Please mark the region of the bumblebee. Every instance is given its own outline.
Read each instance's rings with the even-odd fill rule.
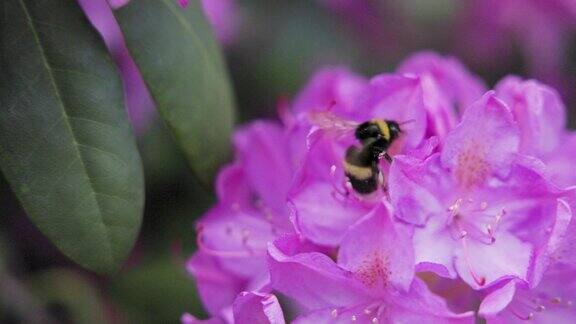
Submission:
[[[360,142],[361,146],[351,145],[346,152],[343,163],[345,174],[353,189],[358,193],[364,195],[369,194],[377,190],[381,182],[380,178],[379,161],[383,156],[388,162],[392,162],[392,158],[386,152],[395,140],[400,137],[402,130],[400,126],[408,121],[401,124],[393,120],[375,119],[361,123],[343,120],[330,113],[325,112],[316,114],[311,116],[312,121],[322,129],[335,132],[345,132],[353,129],[355,138]]]
[[[395,140],[399,137],[401,132],[400,125],[394,121],[376,119],[359,124],[355,131],[355,137],[363,145],[360,147],[353,145],[348,148],[343,162],[345,173],[352,187],[357,193],[365,195],[376,191],[380,184],[380,172],[378,164],[382,156],[389,162],[393,161],[386,151]]]
[[[380,171],[378,165],[378,158],[375,159],[373,150],[368,146],[359,147],[354,144],[347,149],[343,165],[346,177],[355,191],[360,194],[368,194],[373,192],[379,187],[379,177]]]
[[[356,127],[355,134],[356,139],[360,141],[366,149],[370,150],[373,159],[379,160],[382,155],[389,162],[391,162],[391,157],[385,152],[390,146],[401,134],[400,124],[394,121],[388,120],[374,119],[360,124]]]

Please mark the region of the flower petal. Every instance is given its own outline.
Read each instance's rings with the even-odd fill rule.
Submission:
[[[487,90],[485,85],[479,77],[473,74],[460,62],[456,58],[448,56],[442,56],[433,52],[424,51],[413,55],[403,61],[397,70],[400,73],[411,73],[422,76],[429,75],[438,85],[441,91],[442,97],[446,98],[457,105],[458,110],[463,112],[467,107],[482,96]]]
[[[482,184],[491,174],[506,175],[518,152],[519,140],[519,130],[508,108],[499,100],[495,96],[493,92],[489,92],[465,111],[462,122],[446,137],[445,145],[442,152],[441,159],[444,166],[452,170],[456,179],[463,188],[469,188],[473,186]]]
[[[520,148],[521,152],[541,157],[555,149],[560,143],[561,137],[564,132],[566,120],[565,108],[559,95],[555,90],[534,80],[529,80],[525,81],[515,76],[509,76],[500,81],[495,87],[498,98],[502,99],[510,108],[519,126],[521,139]]]
[[[237,205],[237,207],[245,208],[251,205],[251,194],[247,182],[243,166],[238,161],[222,168],[218,174],[216,182],[216,190],[219,202],[220,203],[230,206]]]
[[[235,133],[234,138],[234,142],[239,154],[239,159],[244,167],[246,177],[247,181],[265,207],[279,214],[284,215],[286,211],[285,207],[286,199],[289,187],[292,180],[293,170],[287,148],[284,144],[286,140],[285,134],[282,128],[277,123],[259,121],[261,122],[255,122]]]
[[[562,264],[571,265],[576,265],[576,217],[573,216],[574,201],[572,206],[566,206],[564,201],[558,203],[563,205],[564,211],[570,212],[570,220],[568,226],[565,231],[563,235],[556,241],[552,244],[554,249],[552,253],[553,258],[555,262]],[[560,222],[566,219],[565,218],[561,218]],[[576,193],[572,191],[572,195],[575,195]]]
[[[496,289],[489,294],[483,299],[479,309],[479,314],[483,316],[488,316],[496,314],[500,312],[508,306],[511,302],[515,294],[516,290],[516,280],[510,280],[502,286]]]
[[[484,300],[480,309],[482,315],[486,317],[489,323],[525,323],[527,319],[531,322],[543,324],[548,323],[559,323],[566,324],[576,322],[576,309],[572,306],[576,297],[576,290],[575,283],[573,279],[576,274],[574,267],[554,266],[549,269],[541,282],[537,287],[530,289],[524,285],[516,283],[515,291],[510,287],[504,287],[503,291],[495,291]],[[510,298],[513,291],[513,298]]]
[[[243,280],[223,270],[215,258],[198,251],[190,259],[186,265],[188,272],[192,274],[195,279],[196,283],[203,305],[210,314],[214,316],[219,316],[222,310],[231,304],[234,300],[237,294],[242,291],[245,284]]]
[[[327,308],[316,310],[298,317],[294,322],[294,324],[347,324],[351,323],[358,324],[373,324],[372,320],[375,316],[369,314],[365,314],[364,309],[366,309],[367,304],[362,304],[350,307],[342,308]]]
[[[444,191],[448,192],[453,189],[451,185],[446,183],[446,171],[441,168],[439,154],[434,154],[425,160],[406,155],[397,156],[391,166],[389,176],[388,186],[391,202],[394,207],[396,217],[407,223],[419,226],[423,226],[432,215],[442,213],[445,209],[438,197],[443,196]]]
[[[349,227],[370,210],[365,206],[351,199],[343,198],[343,201],[335,198],[334,188],[329,184],[318,181],[303,186],[301,190],[291,197],[291,201],[293,205],[295,214],[294,220],[298,230],[305,237],[318,244],[330,246],[337,246],[341,241]]]
[[[367,119],[378,118],[393,120],[401,123],[411,121],[401,141],[409,148],[415,148],[423,141],[426,130],[426,110],[424,106],[423,91],[420,79],[416,77],[395,75],[381,75],[373,78],[358,104],[358,111],[365,111],[367,115]]]
[[[415,228],[413,242],[414,240],[415,260],[418,271],[431,271],[443,277],[456,278],[456,271],[454,267],[454,251],[459,247],[457,242],[451,236],[445,222],[439,217],[433,217],[428,222],[424,228]]]
[[[200,245],[200,249],[217,257],[221,266],[228,270],[242,277],[251,277],[256,274],[264,272],[267,243],[273,241],[276,229],[262,215],[255,211],[234,210],[226,206],[218,205],[211,210],[198,224],[198,238]]]
[[[283,313],[277,298],[273,294],[269,294],[254,292],[242,292],[236,299],[233,304],[234,318],[235,323],[260,323],[281,324],[285,324]]]
[[[326,68],[318,71],[305,87],[301,90],[299,95],[295,100],[293,107],[294,112],[298,113],[324,110],[330,107],[332,111],[345,116],[351,114],[354,102],[355,103],[367,82],[361,77],[344,68],[335,67],[337,68]]]
[[[576,157],[576,132],[568,132],[562,136],[560,140],[561,145],[560,145],[551,153],[544,160],[546,164],[549,175],[552,181],[556,184],[562,187],[575,186],[576,184],[576,172],[574,172],[574,161]]]
[[[240,20],[240,11],[235,0],[202,0],[200,2],[205,14],[211,25],[218,39],[222,44],[227,45],[231,44],[237,36],[239,30]],[[188,4],[189,0],[178,0],[182,8],[186,8]]]
[[[460,277],[472,287],[476,289],[483,288],[499,281],[511,278],[518,278],[524,280],[528,279],[528,270],[532,261],[534,250],[530,244],[524,242],[509,234],[501,233],[493,244],[488,245],[477,240],[467,240],[467,250],[462,248],[456,252],[457,257],[455,261],[456,268]],[[472,274],[472,270],[479,277],[485,278],[485,286],[480,286]]]
[[[421,279],[416,278],[413,282],[408,293],[402,293],[395,296],[393,300],[394,305],[390,309],[389,313],[379,322],[386,323],[432,323],[455,324],[474,323],[474,314],[472,311],[459,314],[456,314],[449,310],[444,299],[432,293]]]
[[[312,310],[321,308],[353,305],[363,303],[370,299],[364,288],[354,280],[352,275],[339,267],[327,256],[318,252],[304,253],[298,253],[299,246],[302,244],[298,237],[292,235],[277,239],[274,243],[269,245],[269,265],[272,288],[285,295],[294,299],[304,307]]]
[[[378,293],[386,289],[390,283],[399,289],[408,290],[414,277],[414,252],[410,234],[406,227],[399,224],[393,224],[390,218],[388,207],[380,205],[352,226],[342,241],[338,256],[338,265],[353,272],[355,277],[359,280],[368,288]]]
[[[572,245],[575,239],[571,236],[574,234],[574,225],[570,225],[573,215],[569,205],[562,199],[558,199],[555,213],[554,224],[545,231],[548,235],[545,236],[545,242],[536,248],[535,255],[534,266],[529,278],[531,287],[537,285],[545,274],[551,264],[558,263],[570,264],[574,265],[574,255],[576,254],[572,249]]]

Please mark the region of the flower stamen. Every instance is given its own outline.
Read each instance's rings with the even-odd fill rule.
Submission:
[[[531,312],[526,315],[522,315],[517,312],[516,310],[512,309],[510,309],[511,313],[519,319],[522,320],[529,321],[527,320],[532,320],[534,317],[534,313]]]
[[[333,309],[330,314],[331,314],[331,316],[335,318],[338,317],[338,311],[337,309]]]
[[[465,261],[469,271],[471,275],[474,280],[479,286],[483,286],[486,282],[486,278],[477,274],[476,273],[473,268],[471,262],[469,249],[467,241],[468,232],[464,230],[462,230],[460,225],[458,223],[458,225],[460,232],[460,240],[462,245]]]

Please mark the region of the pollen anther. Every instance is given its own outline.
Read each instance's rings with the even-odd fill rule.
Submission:
[[[488,205],[489,204],[485,201],[484,201],[480,203],[480,209],[482,210],[486,210]]]

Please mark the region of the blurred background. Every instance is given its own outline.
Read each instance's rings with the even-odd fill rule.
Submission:
[[[511,73],[537,78],[556,87],[561,93],[573,117],[576,110],[576,91],[572,89],[576,75],[576,0],[300,0],[280,1],[258,0],[205,0],[205,7],[215,27],[224,50],[236,93],[239,124],[258,118],[275,118],[277,102],[291,98],[319,66],[342,65],[367,76],[393,70],[398,62],[415,51],[427,49],[457,57],[490,86],[503,76]],[[213,204],[213,193],[197,182],[161,122],[154,116],[153,107],[144,107],[146,120],[137,126],[146,179],[146,206],[141,234],[130,257],[119,273],[113,276],[98,276],[68,261],[30,222],[4,180],[0,180],[0,323],[177,323],[183,312],[204,314],[192,280],[184,268],[184,262],[195,249],[194,221]]]

